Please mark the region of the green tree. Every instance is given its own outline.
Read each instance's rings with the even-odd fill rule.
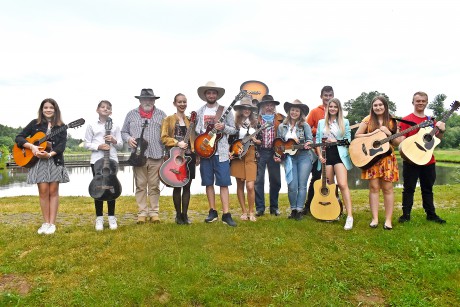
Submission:
[[[433,101],[428,104],[428,109],[434,110],[433,111],[433,116],[438,120],[440,120],[441,119],[443,114],[446,110],[444,108],[444,102],[447,97],[445,94],[439,94],[437,95],[436,95]]]
[[[396,110],[396,106],[394,102],[392,102],[386,94],[376,91],[367,93],[363,92],[360,96],[355,99],[352,99],[344,103],[344,110],[348,112],[347,116],[346,116],[349,121],[351,125],[359,122],[370,113],[371,105],[372,100],[377,96],[382,95],[387,99],[389,105],[389,109],[391,114],[395,114]]]

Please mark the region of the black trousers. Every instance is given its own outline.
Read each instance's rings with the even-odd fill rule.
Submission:
[[[413,204],[414,194],[416,186],[418,180],[420,180],[420,184],[422,197],[422,204],[427,216],[436,216],[434,204],[433,190],[432,188],[436,179],[436,174],[435,163],[428,165],[424,165],[422,166],[403,161],[403,178],[402,209],[404,215],[410,215]]]

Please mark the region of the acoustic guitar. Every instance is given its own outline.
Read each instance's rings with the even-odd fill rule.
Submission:
[[[269,90],[266,84],[260,81],[253,80],[249,80],[241,84],[240,89],[241,91],[246,90],[246,91],[251,93],[252,99],[256,99],[261,102],[263,96],[269,93]]]
[[[243,139],[239,139],[234,141],[230,147],[230,154],[232,157],[236,157],[240,159],[245,156],[250,146],[253,145],[252,138],[258,133],[262,130],[266,129],[269,127],[273,126],[273,124],[269,122],[267,122],[253,133],[250,135],[245,136]]]
[[[281,158],[286,154],[292,155],[296,154],[297,150],[305,148],[303,143],[299,144],[293,139],[289,139],[285,141],[281,138],[276,138],[273,142],[273,148],[275,152],[275,156]],[[314,144],[314,143],[310,144],[310,148],[314,148],[323,146],[327,147],[334,146],[347,146],[350,144],[347,138],[342,140],[338,140],[335,142],[326,142],[318,143]]]
[[[53,136],[57,135],[62,132],[67,130],[69,128],[76,128],[82,126],[86,121],[82,118],[72,122],[67,125],[64,125],[56,129],[51,131],[51,133],[47,135],[42,132],[37,132],[31,137],[26,138],[27,142],[40,147],[48,152],[50,151],[50,147],[48,142]],[[17,165],[28,168],[32,167],[37,162],[39,158],[35,157],[30,149],[26,148],[20,148],[14,143],[13,150],[13,157]]]
[[[351,142],[349,149],[350,157],[354,165],[362,169],[367,169],[372,166],[376,162],[387,155],[391,154],[390,141],[407,133],[418,128],[426,127],[432,124],[432,121],[424,121],[405,130],[387,137],[387,135],[382,131],[378,129],[376,133],[364,137],[356,138]]]
[[[116,199],[120,196],[122,191],[122,187],[116,175],[118,171],[118,163],[114,160],[110,159],[110,150],[104,150],[104,157],[96,161],[94,165],[95,175],[90,183],[88,190],[91,197],[97,200],[104,201],[108,201]],[[106,136],[110,135],[112,127],[112,120],[109,116],[105,124]],[[112,144],[108,141],[104,142],[109,145]]]
[[[399,146],[399,150],[401,155],[405,160],[413,163],[419,165],[426,165],[430,161],[434,151],[435,147],[440,143],[440,139],[434,135],[439,131],[438,127],[430,128],[432,127],[426,127],[420,129],[416,134],[405,139]],[[451,109],[444,115],[440,121],[445,122],[452,114],[456,110],[460,107],[460,101],[454,101],[451,105]]]
[[[217,145],[223,134],[215,128],[214,124],[209,124],[207,127],[205,132],[201,134],[195,139],[194,144],[195,151],[200,157],[204,158],[208,158],[212,157],[215,153],[217,149]],[[253,92],[249,92],[243,89],[235,98],[233,101],[216,123],[222,123],[225,119],[228,114],[236,103],[238,101],[249,94],[253,94]]]
[[[313,184],[314,190],[314,195],[311,203],[310,210],[312,216],[319,220],[330,221],[337,219],[340,215],[342,211],[342,206],[338,195],[336,183],[328,183],[326,175],[326,164],[322,162],[322,170],[321,179],[316,180]],[[326,158],[326,146],[321,146],[321,151],[324,158]],[[325,140],[323,138],[323,143]]]
[[[145,120],[144,124],[142,126],[142,130],[139,138],[135,139],[137,144],[135,148],[133,148],[130,156],[127,162],[128,162],[129,165],[136,167],[144,166],[146,163],[147,159],[144,153],[145,153],[146,150],[148,146],[148,142],[143,137],[143,136],[145,129],[148,125],[148,120]]]
[[[168,186],[173,187],[182,187],[186,185],[190,182],[190,178],[189,173],[188,164],[191,159],[191,156],[185,156],[185,150],[177,146],[170,149],[170,155],[168,159],[162,164],[159,171],[159,175],[162,182]],[[193,131],[195,127],[196,116],[196,112],[192,111],[190,117],[190,124],[188,128],[184,137],[184,142],[188,142],[190,138],[191,131]]]

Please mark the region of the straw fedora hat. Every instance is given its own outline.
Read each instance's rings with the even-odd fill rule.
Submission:
[[[303,116],[307,116],[309,112],[309,107],[305,104],[303,104],[300,100],[296,99],[291,103],[289,102],[285,102],[284,105],[284,109],[287,115],[288,114],[291,107],[295,107],[300,108],[301,112],[305,115]]]
[[[252,104],[252,99],[248,97],[244,97],[240,100],[240,104],[234,106],[234,108],[236,111],[240,110],[249,109],[254,112],[257,112],[258,108]]]
[[[154,95],[154,93],[152,89],[148,88],[145,88],[141,90],[141,94],[138,96],[133,96],[138,99],[143,98],[150,98],[159,99],[160,97]]]
[[[217,87],[214,81],[208,81],[205,86],[201,86],[197,89],[198,95],[203,101],[206,101],[205,92],[208,90],[216,90],[218,94],[217,95],[217,100],[219,100],[225,93],[225,89],[220,87]]]

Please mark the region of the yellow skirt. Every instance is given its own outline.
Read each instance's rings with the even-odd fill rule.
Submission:
[[[361,179],[365,179],[369,180],[372,179],[381,178],[386,181],[393,182],[399,182],[399,172],[397,160],[393,150],[392,151],[391,155],[385,157],[381,159],[377,162],[371,167],[365,170],[362,170]]]

